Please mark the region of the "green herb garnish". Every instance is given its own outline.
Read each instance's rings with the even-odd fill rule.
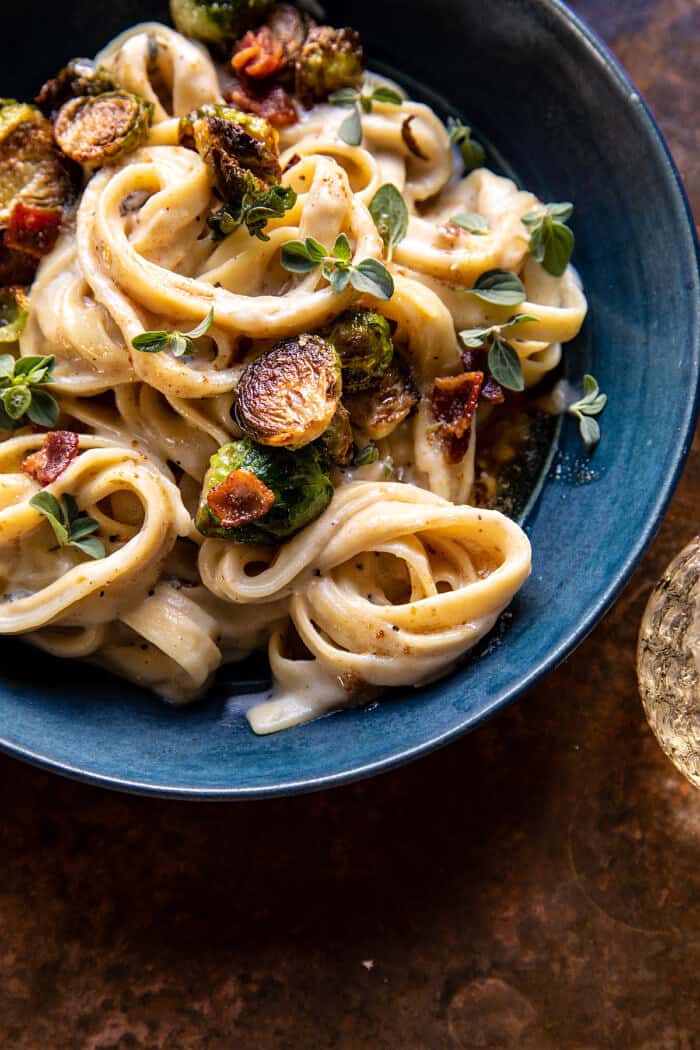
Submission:
[[[524,314],[517,314],[501,325],[459,331],[459,337],[464,346],[470,348],[482,348],[488,350],[488,367],[493,378],[504,388],[515,391],[522,391],[524,387],[524,380],[520,358],[513,346],[501,336],[502,331],[529,322],[538,321],[536,317]]]
[[[203,321],[193,329],[186,333],[179,332],[153,331],[144,332],[132,340],[132,345],[136,350],[146,353],[156,353],[170,349],[175,357],[180,357],[194,353],[195,349],[194,340],[205,335],[213,323],[214,311],[213,306]]]
[[[484,164],[485,156],[485,150],[479,142],[471,138],[471,128],[463,124],[460,119],[449,117],[447,127],[450,145],[458,145],[464,166],[463,175],[467,174]]]
[[[522,216],[521,221],[530,231],[529,249],[533,258],[542,265],[545,270],[554,276],[559,277],[564,273],[573,253],[575,241],[574,234],[565,223],[573,213],[573,205],[568,202],[546,204]]]
[[[453,216],[449,222],[475,235],[486,235],[490,230],[488,222],[482,215],[472,212],[466,212]]]
[[[43,490],[34,495],[29,501],[31,506],[47,518],[61,547],[72,546],[94,559],[105,557],[105,549],[103,543],[97,538],[91,535],[99,528],[98,521],[79,512],[76,501],[72,495],[65,493],[61,496],[60,503],[49,491]]]
[[[334,105],[345,107],[352,107],[352,111],[341,123],[338,130],[339,137],[350,146],[359,146],[362,140],[362,129],[360,109],[365,113],[371,113],[374,102],[386,103],[400,106],[404,100],[398,92],[386,86],[380,86],[373,88],[368,84],[364,84],[360,90],[350,87],[343,88],[329,95],[329,102]]]
[[[499,305],[518,305],[525,300],[526,294],[524,286],[516,274],[506,270],[494,269],[481,274],[472,289],[460,289],[468,294],[472,294],[485,301]]]
[[[600,428],[596,419],[592,418],[601,414],[607,403],[607,395],[600,392],[597,380],[592,376],[586,373],[583,380],[583,388],[584,394],[582,398],[569,406],[567,411],[578,420],[580,434],[588,450],[592,449],[600,440]]]
[[[406,234],[408,226],[408,211],[404,199],[396,187],[391,183],[386,183],[377,190],[370,203],[369,210],[376,227],[387,249],[387,260],[391,260],[395,245],[402,241]]]
[[[11,354],[1,354],[0,359],[0,427],[7,429],[14,429],[25,424],[27,419],[36,424],[47,427],[53,427],[58,417],[59,408],[56,399],[41,387],[52,382],[52,375],[55,364],[55,356],[28,356],[15,359]]]
[[[302,274],[310,273],[320,266],[323,275],[335,292],[339,294],[345,291],[349,284],[359,292],[368,293],[379,299],[388,300],[393,296],[394,284],[392,276],[382,263],[372,258],[365,259],[356,265],[352,263],[352,251],[346,235],[340,233],[335,242],[332,253],[322,244],[314,238],[309,237],[302,241],[287,242],[282,248],[281,259],[282,266],[291,272]]]
[[[375,462],[379,459],[379,451],[374,443],[370,443],[356,452],[353,461],[353,466],[363,466],[371,464]]]
[[[233,233],[242,225],[246,226],[250,234],[265,242],[271,240],[264,231],[270,219],[281,218],[296,204],[297,196],[293,188],[274,185],[265,190],[257,192],[247,192],[243,197],[240,208],[235,212],[229,205],[208,218],[208,224],[213,233],[214,240],[221,240]]]

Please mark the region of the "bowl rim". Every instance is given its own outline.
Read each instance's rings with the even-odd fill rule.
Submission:
[[[409,748],[375,760],[321,776],[265,786],[209,788],[185,787],[166,783],[146,782],[100,773],[55,759],[0,736],[0,752],[51,772],[96,786],[138,795],[197,801],[240,801],[300,794],[340,786],[388,771],[433,752],[464,735],[516,699],[554,668],[582,642],[614,602],[652,541],[674,493],[690,449],[700,406],[700,385],[696,385],[692,399],[687,403],[673,451],[672,468],[659,488],[644,525],[613,579],[577,623],[535,666],[531,667],[511,690],[487,703],[476,716],[463,717],[456,725]],[[536,0],[543,7],[550,7],[602,61],[607,70],[627,92],[638,108],[649,137],[663,157],[676,188],[689,230],[694,281],[700,284],[700,244],[695,223],[683,182],[664,136],[645,99],[612,51],[590,26],[562,0]],[[700,355],[700,326],[696,313],[693,350],[697,364]]]

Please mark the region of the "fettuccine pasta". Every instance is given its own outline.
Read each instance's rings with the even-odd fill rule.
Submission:
[[[535,259],[525,217],[543,207],[535,196],[482,166],[465,175],[444,123],[431,109],[378,78],[366,78],[369,108],[357,105],[361,141],[352,145],[343,126],[351,107],[327,96],[306,106],[295,100],[295,120],[271,117],[278,182],[287,206],[268,216],[260,238],[237,214],[221,235],[210,221],[230,205],[195,121],[223,121],[232,81],[202,45],[161,24],[149,23],[124,32],[97,57],[98,69],[125,98],[138,98],[145,124],[128,150],[100,164],[82,162],[85,180],[30,288],[28,318],[14,355],[21,361],[53,357],[52,374],[36,386],[56,398],[61,443],[20,415],[0,443],[0,633],[18,635],[55,655],[92,661],[180,705],[204,695],[217,668],[267,645],[273,691],[249,710],[249,723],[258,734],[287,728],[339,707],[373,700],[385,688],[419,686],[449,672],[492,627],[530,573],[530,545],[521,527],[497,511],[472,505],[479,421],[501,410],[504,390],[485,362],[490,339],[506,338],[526,390],[552,371],[584,320],[587,305],[577,275],[569,265],[556,277]],[[254,434],[248,421],[256,389],[273,389],[287,363],[255,387],[260,362],[290,360],[310,347],[316,355],[312,378],[329,368],[321,409],[298,387],[285,396],[309,427],[302,440],[283,435],[277,413],[267,438]],[[373,382],[350,389],[349,369],[331,335],[339,318],[372,316],[390,349]],[[316,471],[298,482],[304,525],[274,526],[293,498],[248,464],[250,451]],[[378,191],[389,183],[403,199],[408,217],[403,234],[390,248],[372,207]],[[508,273],[523,290],[518,302],[475,294],[484,275]],[[327,259],[296,271],[286,264],[290,243],[326,245]],[[347,276],[370,259],[377,262],[391,295]],[[235,51],[233,65],[245,87],[243,60],[268,38],[249,33]],[[348,275],[334,284],[332,247],[345,244]],[[330,421],[345,425],[350,446],[332,453]],[[487,332],[472,357],[459,332]],[[478,216],[472,230],[452,221],[458,215]],[[377,418],[376,392],[383,381],[387,392]],[[64,100],[54,132],[67,120]],[[156,343],[141,351],[145,334]]]

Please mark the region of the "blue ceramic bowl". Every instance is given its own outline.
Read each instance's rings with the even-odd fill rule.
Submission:
[[[390,768],[454,739],[503,706],[558,663],[589,631],[625,583],[657,527],[672,492],[693,432],[699,364],[698,270],[693,228],[678,177],[656,126],[632,85],[602,44],[557,0],[502,0],[485,8],[482,0],[434,0],[430,5],[394,0],[355,0],[351,9],[331,2],[328,21],[357,26],[375,65],[401,68],[411,88],[423,83],[427,98],[463,115],[520,181],[546,200],[575,200],[576,263],[583,277],[591,309],[582,335],[566,352],[565,372],[574,383],[591,370],[609,396],[601,443],[592,461],[596,480],[582,486],[575,480],[581,444],[572,421],[565,421],[560,439],[560,479],[549,477],[526,521],[534,552],[534,573],[516,600],[499,638],[446,681],[385,701],[370,711],[347,711],[275,736],[256,739],[240,712],[224,704],[222,690],[205,703],[183,711],[173,711],[132,686],[85,667],[55,661],[12,640],[3,640],[0,691],[0,745],[8,752],[54,770],[111,787],[190,798],[237,798],[283,794],[338,784]],[[128,0],[105,5],[96,19],[94,3],[83,0],[65,6],[38,0],[30,53],[22,52],[20,68],[12,70],[11,54],[2,65],[0,95],[27,96],[70,55],[94,53],[113,33],[136,21],[165,15],[158,5]],[[8,39],[21,39],[22,4],[3,14]]]

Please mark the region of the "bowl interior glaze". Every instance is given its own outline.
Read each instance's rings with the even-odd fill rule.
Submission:
[[[388,768],[451,740],[512,699],[554,665],[588,632],[625,582],[657,526],[672,491],[693,431],[699,363],[697,262],[693,231],[676,173],[644,104],[601,44],[555,0],[502,0],[485,8],[482,0],[435,0],[431,5],[357,0],[352,6],[328,4],[328,21],[359,28],[372,63],[398,69],[444,99],[471,124],[521,181],[545,200],[575,201],[576,264],[584,281],[591,311],[582,334],[566,352],[565,373],[574,383],[591,370],[609,396],[601,443],[592,461],[594,481],[578,484],[582,448],[573,421],[564,421],[556,466],[526,524],[534,549],[533,573],[496,636],[463,668],[444,681],[388,699],[371,711],[347,711],[272,737],[256,738],[248,728],[238,704],[224,702],[225,688],[190,709],[174,711],[134,687],[88,667],[57,661],[8,638],[1,642],[0,747],[60,772],[123,789],[190,797],[232,798],[288,793],[337,783]],[[166,16],[162,5],[130,0],[97,6],[82,0],[64,6],[39,0],[33,11],[32,48],[14,62],[9,51],[0,73],[2,95],[26,98],[71,56],[94,53],[113,35],[136,21]],[[21,39],[26,12],[12,4],[3,16],[8,40]],[[663,360],[664,396],[647,379]]]

